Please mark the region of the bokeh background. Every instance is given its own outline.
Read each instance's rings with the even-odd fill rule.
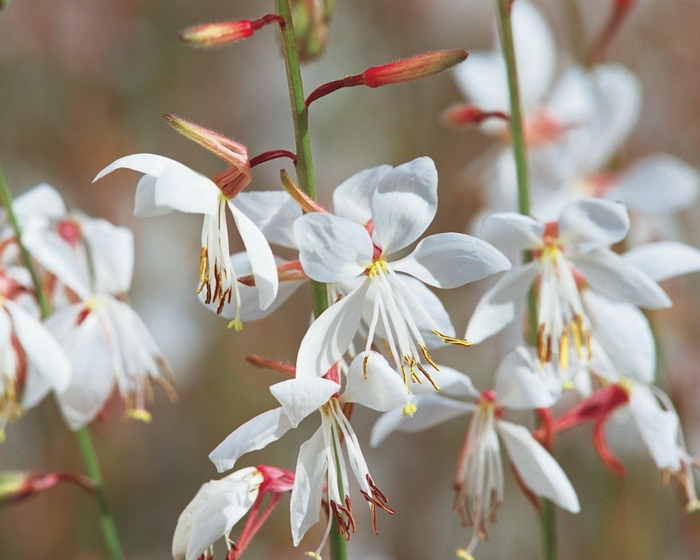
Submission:
[[[243,356],[254,353],[292,362],[309,318],[310,297],[303,289],[273,316],[236,333],[198,303],[193,293],[197,282],[201,217],[177,214],[140,221],[131,216],[137,174],[123,170],[91,185],[94,174],[118,157],[141,151],[169,156],[211,177],[225,165],[168,127],[161,115],[172,112],[246,143],[252,156],[268,149],[294,149],[291,122],[277,31],[270,26],[243,43],[206,52],[179,45],[176,32],[195,23],[257,17],[274,9],[273,0],[198,0],[13,0],[0,15],[0,164],[15,195],[45,181],[57,187],[71,207],[134,229],[136,241],[136,268],[131,298],[174,368],[180,402],[174,405],[158,392],[150,425],[124,420],[118,399],[108,405],[107,419],[92,426],[113,511],[129,560],[167,560],[176,519],[202,483],[218,476],[206,455],[238,425],[276,404],[267,389],[280,375],[250,367]],[[449,73],[422,82],[376,89],[356,88],[339,92],[314,104],[311,116],[311,136],[321,202],[329,202],[332,188],[357,171],[383,163],[399,164],[424,154],[434,158],[440,175],[440,208],[430,231],[465,231],[484,197],[466,166],[491,145],[477,130],[455,131],[443,127],[438,116],[448,105],[463,100]],[[637,436],[620,425],[610,426],[610,441],[630,470],[626,479],[608,473],[592,451],[587,427],[560,437],[554,453],[578,489],[582,514],[557,513],[560,559],[700,559],[700,514],[684,514],[684,497],[676,486],[665,486]],[[471,537],[452,512],[451,480],[468,419],[459,419],[419,435],[394,435],[379,450],[364,449],[374,478],[398,513],[379,516],[380,537],[374,536],[360,496],[355,497],[358,532],[350,541],[350,557],[374,560],[450,558]],[[641,121],[620,155],[621,162],[663,149],[700,168],[700,0],[649,0],[639,3],[612,46],[608,60],[621,62],[639,75],[645,90]],[[303,68],[307,93],[323,82],[402,57],[441,48],[491,49],[494,39],[493,1],[455,0],[338,0],[326,57]],[[0,510],[0,559],[104,559],[96,506],[80,489],[60,487],[31,501]],[[696,274],[665,285],[677,307],[650,316],[659,333],[663,359],[659,382],[674,399],[684,422],[690,450],[700,454],[700,279]],[[84,470],[74,436],[66,429],[51,398],[10,427],[0,451],[0,469]],[[506,499],[489,542],[477,549],[479,559],[538,558],[538,519],[507,473]],[[299,550],[291,547],[286,497],[246,554],[246,558],[298,558],[317,545],[323,529],[313,529]],[[440,361],[470,373],[478,387],[489,388],[495,366],[515,334],[508,332],[473,349],[438,351]],[[265,450],[244,457],[240,465],[268,463],[294,470],[298,447],[316,428],[315,418]],[[566,0],[535,0],[549,20],[560,48],[562,68],[575,58]],[[440,294],[461,333],[487,282]],[[599,33],[610,12],[611,0],[580,1],[589,38]],[[251,189],[277,189],[280,164],[275,162],[256,168]],[[686,243],[700,245],[699,209],[693,208],[679,216]],[[352,420],[365,443],[376,413],[357,409]]]

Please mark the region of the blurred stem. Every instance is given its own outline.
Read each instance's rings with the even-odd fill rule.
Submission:
[[[284,19],[284,24],[281,28],[283,53],[285,64],[293,121],[296,146],[296,171],[300,189],[311,198],[316,201],[316,195],[311,148],[308,125],[308,110],[306,106],[298,54],[296,44],[289,0],[275,0],[277,14]],[[316,318],[327,309],[329,305],[326,284],[311,280],[313,313]],[[346,540],[338,531],[337,523],[334,518],[330,534],[331,560],[347,560]]]
[[[308,111],[306,106],[298,54],[297,50],[290,5],[288,0],[275,0],[277,14],[284,19],[284,24],[281,28],[283,53],[288,83],[296,146],[296,170],[298,183],[301,190],[311,198],[316,201],[316,195],[310,139],[308,127]],[[311,280],[313,314],[317,318],[328,306],[328,298],[325,284]]]
[[[80,448],[86,462],[88,473],[93,484],[95,493],[101,513],[101,524],[104,539],[111,556],[112,560],[123,560],[124,558],[114,522],[108,509],[104,495],[103,484],[98,461],[90,436],[86,428],[82,428],[76,434]],[[17,240],[21,253],[22,260],[25,266],[29,270],[35,289],[37,300],[41,310],[42,318],[46,318],[52,313],[46,293],[41,283],[31,256],[22,243],[22,232],[13,208],[12,198],[1,169],[0,170],[0,197],[7,212],[8,218]]]
[[[578,62],[586,66],[590,66],[591,62],[589,57],[585,26],[578,0],[567,0],[565,1],[572,43],[571,47],[575,57]]]
[[[530,196],[528,176],[526,147],[524,139],[517,72],[512,29],[511,10],[511,0],[496,0],[499,19],[501,42],[507,71],[510,105],[510,122],[511,142],[516,165],[519,212],[524,215],[530,216]],[[556,541],[554,507],[552,502],[543,498],[540,517],[541,537],[541,559],[546,560],[556,560]],[[528,294],[528,306],[529,328],[528,339],[531,345],[537,346],[537,308],[536,295],[533,287]],[[528,262],[533,259],[530,252],[524,252],[523,261]]]

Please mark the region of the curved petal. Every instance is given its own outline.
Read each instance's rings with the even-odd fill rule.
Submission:
[[[657,282],[688,273],[700,271],[700,250],[678,242],[670,241],[664,241],[642,245],[622,254],[623,259],[640,270],[652,279]]]
[[[372,262],[373,247],[370,235],[364,227],[349,220],[328,214],[312,213],[303,216],[294,222],[294,235],[300,252],[299,256],[303,269],[309,277],[320,282],[341,282],[361,275]]]
[[[159,174],[155,187],[155,205],[161,207],[165,207],[184,212],[191,213],[205,214],[213,216],[217,214],[219,197],[223,196],[219,188],[209,179],[178,162],[172,162]]]
[[[634,420],[646,446],[659,469],[670,469],[674,471],[680,470],[680,458],[678,444],[679,419],[675,412],[661,409],[655,396],[649,388],[639,385],[635,385],[630,396],[629,406]]]
[[[49,219],[59,219],[66,215],[67,211],[64,203],[60,195],[56,189],[50,185],[42,183],[27,191],[13,200],[13,209],[16,215],[23,221],[35,217],[41,217]]]
[[[525,304],[526,296],[535,279],[537,272],[536,263],[532,262],[522,266],[514,267],[503,275],[499,280],[480,300],[469,322],[466,333],[465,338],[471,342],[476,343],[480,342],[500,331],[514,320]]]
[[[519,346],[507,354],[499,366],[494,383],[496,391],[496,397],[499,404],[512,409],[531,409],[551,407],[557,400],[561,391],[561,382],[548,365],[543,369],[536,365],[529,350],[523,346]]]
[[[233,432],[209,454],[209,458],[214,464],[219,472],[231,469],[241,456],[249,452],[261,449],[282,437],[292,426],[282,407],[260,414],[239,427]]]
[[[455,369],[442,365],[440,365],[438,370],[431,372],[431,377],[439,387],[441,396],[460,397],[470,397],[474,398],[478,397],[479,392],[474,386],[469,376]],[[411,383],[410,388],[411,392],[417,395],[426,394],[435,394],[435,390],[431,384],[427,383]]]
[[[670,154],[653,154],[636,162],[621,175],[614,187],[604,197],[608,199],[621,202],[634,211],[651,214],[673,213],[690,206],[697,197],[700,186],[700,175],[697,170]]]
[[[355,174],[339,185],[333,192],[333,206],[335,215],[345,218],[361,225],[366,224],[372,217],[371,202],[382,178],[393,168],[389,165],[382,165],[374,168],[367,169]]]
[[[632,303],[639,306],[653,309],[672,306],[672,302],[658,284],[657,284],[642,272],[618,255],[607,249],[598,249],[582,255],[573,255],[569,259],[574,266],[583,273],[587,283],[595,290],[612,299],[623,302]]]
[[[482,226],[480,234],[482,238],[501,250],[522,250],[538,248],[541,244],[544,231],[544,224],[528,216],[512,212],[493,214],[487,217]]]
[[[596,99],[593,81],[589,72],[580,67],[576,66],[567,70],[558,81],[547,102],[547,110],[551,112],[563,127],[578,127],[587,122],[595,115],[596,105]]]
[[[126,227],[116,226],[105,220],[82,217],[80,223],[84,240],[90,249],[90,259],[94,281],[93,291],[97,293],[105,292],[112,294],[129,291],[133,274],[134,258],[134,242],[133,233]]]
[[[403,406],[410,400],[410,396],[400,377],[381,354],[372,351],[360,353],[356,356],[349,367],[346,386],[342,396],[342,402],[353,402],[378,411],[384,412]]]
[[[294,221],[302,215],[302,211],[298,204],[284,191],[246,191],[238,195],[230,202],[251,219],[269,242],[280,246],[295,249],[297,248],[292,229]]]
[[[413,403],[417,408],[412,416],[403,416],[402,409],[396,409],[382,415],[375,424],[371,432],[370,445],[375,448],[392,432],[397,431],[411,433],[425,430],[457,417],[474,411],[475,405],[443,397],[437,394],[426,394],[415,397]]]
[[[573,513],[579,513],[580,507],[576,493],[570,482],[561,468],[554,458],[536,441],[525,427],[517,425],[504,421],[497,421],[497,428],[508,452],[511,461],[517,470],[523,482],[533,493],[551,500],[561,507]]]
[[[409,274],[432,286],[447,289],[453,288],[476,281],[511,268],[511,263],[503,254],[485,241],[461,233],[443,233],[429,236],[422,240],[411,254],[401,260],[390,263],[394,270]]]
[[[350,345],[357,332],[362,316],[365,297],[370,284],[370,280],[365,280],[361,286],[336,303],[332,305],[314,321],[301,342],[296,363],[298,377],[314,376],[321,377],[337,362]]]
[[[229,206],[249,257],[254,278],[259,297],[259,307],[264,310],[269,307],[276,297],[279,283],[276,263],[271,249],[265,237],[257,226],[229,200]]]
[[[298,546],[301,540],[309,528],[318,522],[320,513],[324,484],[328,467],[323,431],[320,427],[310,439],[301,445],[296,468],[290,503],[290,519],[294,546]]]
[[[393,169],[384,175],[372,199],[372,215],[375,229],[374,234],[377,243],[385,255],[399,250],[413,243],[427,228],[434,218],[437,208],[437,172],[433,160],[428,157],[421,157]]]
[[[171,208],[167,207],[157,206],[155,198],[155,193],[158,177],[151,175],[144,175],[138,182],[135,195],[134,215],[138,217],[152,217],[166,214],[172,212]]]
[[[271,386],[270,391],[282,406],[293,428],[297,427],[300,422],[310,414],[328,402],[331,397],[340,390],[340,385],[333,381],[319,377],[305,377],[284,381]]]
[[[125,168],[140,172],[144,174],[157,177],[164,171],[166,167],[172,164],[182,165],[175,161],[166,157],[158,155],[145,153],[141,153],[122,157],[116,160],[101,171],[97,175],[93,180],[94,182],[117,169]]]
[[[401,288],[410,291],[425,312],[435,323],[427,321],[423,313],[417,309],[413,297],[404,298],[410,314],[424,339],[427,349],[444,348],[444,342],[432,332],[436,324],[439,332],[447,336],[456,336],[455,330],[450,318],[441,300],[421,281],[409,275],[400,274],[396,276],[400,281]],[[373,292],[369,292],[367,305],[369,309],[369,315],[365,314],[365,319],[370,318],[373,311],[373,303],[369,296]],[[377,325],[377,335],[386,338],[380,320]]]
[[[509,102],[506,69],[502,54],[491,52],[470,53],[468,64],[460,64],[453,68],[452,73],[463,95],[484,111],[496,111],[509,112]]]
[[[625,208],[622,204],[599,199],[588,198],[574,202],[563,209],[559,221],[559,239],[565,246],[578,245],[581,251],[588,251],[600,247],[606,247],[623,240],[629,229],[630,224],[629,217]]]

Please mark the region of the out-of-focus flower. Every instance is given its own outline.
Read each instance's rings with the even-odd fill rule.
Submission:
[[[452,288],[487,277],[510,267],[509,260],[487,243],[463,234],[451,233],[436,234],[423,239],[411,254],[399,260],[391,261],[392,255],[415,242],[433,220],[437,207],[437,173],[431,158],[423,157],[393,169],[387,167],[375,168],[364,179],[353,184],[365,197],[359,197],[353,209],[362,219],[350,220],[339,216],[317,213],[304,215],[293,223],[303,269],[309,277],[320,282],[358,282],[357,286],[342,299],[328,308],[310,327],[301,344],[297,359],[299,375],[322,376],[347,350],[358,330],[370,289],[374,289],[374,300],[365,349],[371,349],[378,324],[382,327],[396,366],[403,372],[405,380],[418,377],[419,372],[431,379],[420,361],[433,364],[414,315],[419,316],[443,342],[468,345],[466,341],[441,333],[438,324],[428,313],[397,273],[404,273],[434,287]]]
[[[271,513],[284,492],[291,490],[295,475],[283,469],[262,465],[257,467],[248,467],[237,471],[219,480],[214,480],[204,484],[179,517],[173,538],[172,553],[175,560],[196,560],[200,558],[213,559],[213,543],[224,537],[228,548],[227,560],[237,560]],[[229,536],[233,527],[250,510],[247,522],[237,542],[232,541]],[[270,493],[270,500],[264,511],[260,511],[265,493]]]
[[[291,7],[297,50],[301,61],[310,61],[322,55],[326,49],[329,33],[329,24],[335,9],[336,0],[291,0]]]
[[[349,494],[348,472],[341,448],[341,439],[345,444],[352,471],[371,510],[376,532],[375,508],[380,508],[393,513],[387,506],[387,499],[378,489],[372,479],[354,431],[346,415],[347,406],[356,403],[378,411],[387,411],[405,405],[410,397],[399,377],[380,354],[375,354],[369,362],[363,352],[350,365],[344,390],[340,394],[339,372],[335,366],[327,378],[305,376],[273,385],[270,390],[283,407],[264,413],[242,425],[230,435],[209,455],[219,471],[232,468],[239,457],[248,452],[262,448],[275,441],[317,409],[321,413],[322,423],[314,435],[300,447],[291,502],[291,521],[294,543],[296,547],[308,529],[318,522],[325,482],[329,505],[341,531],[347,538],[356,530]],[[330,517],[326,537],[330,527]]]
[[[45,473],[26,471],[6,471],[0,473],[0,506],[28,499],[40,493],[51,489],[62,482],[69,482],[80,486],[89,491],[94,490],[94,484],[89,478],[79,474],[67,472],[63,473]]]
[[[454,484],[456,494],[455,505],[464,526],[474,526],[472,539],[466,549],[459,552],[461,557],[468,558],[480,540],[487,540],[487,529],[495,522],[495,512],[503,500],[503,471],[499,437],[503,442],[521,483],[528,491],[551,500],[563,508],[573,512],[579,512],[579,503],[573,487],[557,462],[532,436],[526,428],[503,420],[504,408],[521,409],[549,408],[559,396],[560,383],[549,365],[542,370],[534,361],[529,351],[523,347],[518,347],[507,355],[499,367],[494,383],[495,390],[477,392],[466,375],[442,366],[436,378],[444,381],[441,393],[426,393],[418,387],[412,387],[418,394],[412,402],[416,409],[410,417],[397,410],[385,413],[374,426],[371,439],[374,447],[393,431],[415,432],[430,428],[458,416],[471,413],[472,417],[458,463]],[[475,403],[464,402],[451,397],[469,397],[475,399]]]

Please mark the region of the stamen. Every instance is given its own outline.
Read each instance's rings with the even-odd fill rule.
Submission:
[[[363,361],[363,375],[365,380],[369,379],[368,378],[367,368],[370,355],[371,354],[367,353],[364,358]]]
[[[370,488],[371,496],[366,493],[365,491],[361,490],[361,493],[365,498],[369,502],[372,516],[372,521],[375,534],[378,535],[378,529],[376,519],[376,507],[380,508],[392,515],[396,512],[387,506],[388,500],[384,494],[379,490],[373,482],[369,474],[367,474],[366,479]]]
[[[431,332],[440,338],[444,342],[448,344],[458,345],[462,346],[467,347],[474,345],[474,343],[469,342],[465,339],[456,338],[445,335],[434,329]]]
[[[439,367],[437,365],[433,360],[429,354],[427,349],[423,344],[419,344],[419,347],[423,355],[426,360],[436,371],[440,371]],[[437,331],[432,331],[435,332]]]
[[[568,369],[569,351],[569,328],[565,327],[562,333],[559,343],[559,360],[561,368],[564,370]],[[572,323],[572,329],[575,324],[576,323]],[[580,352],[579,355],[580,358]]]

